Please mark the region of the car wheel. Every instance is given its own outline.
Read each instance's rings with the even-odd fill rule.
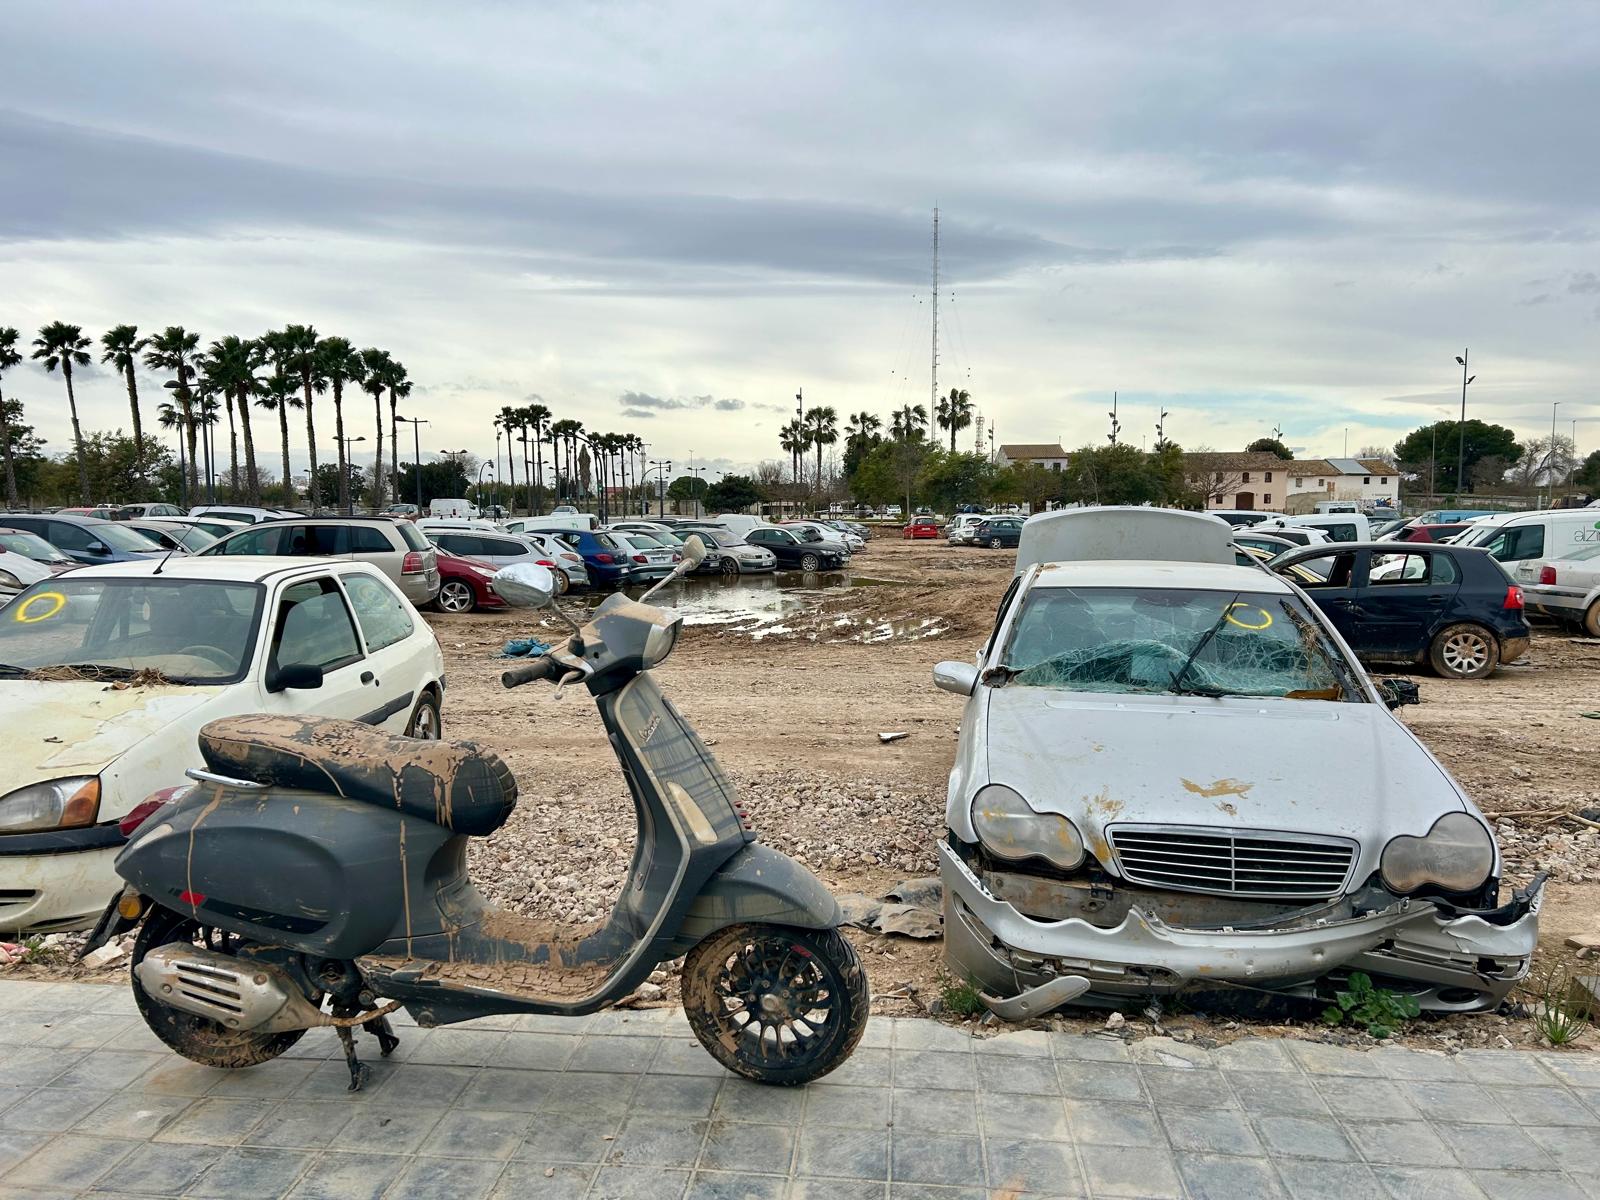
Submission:
[[[801,557],[800,564],[802,571],[809,572],[815,572],[818,568],[819,564],[819,560],[818,556],[812,553],[807,553]]]
[[[989,543],[989,547],[992,549],[999,549],[1003,548],[1003,542],[1001,538],[997,537],[992,537]]]
[[[555,582],[555,597],[563,596],[567,594],[572,586],[570,578],[565,570],[557,569],[552,572]]]
[[[442,736],[442,723],[439,700],[433,692],[424,692],[417,704],[406,730],[406,736],[422,740],[439,740]]]
[[[1497,641],[1492,633],[1481,626],[1464,623],[1447,627],[1436,636],[1430,648],[1430,663],[1437,674],[1447,678],[1476,679],[1489,675],[1499,663],[1499,650]]]
[[[1582,623],[1585,631],[1590,637],[1600,637],[1600,599],[1591,605],[1584,616]]]
[[[722,576],[738,576],[740,573],[740,568],[738,562],[734,559],[730,557],[725,557],[721,559],[719,566],[719,571]]]
[[[435,601],[442,611],[452,613],[469,613],[477,606],[475,596],[470,585],[460,580],[447,580],[442,584]]]

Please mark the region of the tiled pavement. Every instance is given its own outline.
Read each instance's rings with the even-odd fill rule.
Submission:
[[[353,1198],[594,1197],[752,1197],[794,1200],[961,1200],[1002,1196],[1291,1197],[1600,1198],[1600,1057],[1560,1053],[1356,1051],[1313,1043],[1248,1040],[1210,1052],[1156,1038],[1128,1045],[1099,1037],[1022,1031],[979,1042],[929,1021],[874,1019],[854,1059],[823,1082],[801,1090],[765,1088],[728,1076],[696,1045],[677,1011],[609,1012],[585,1019],[507,1018],[429,1032],[401,1025],[402,1048],[386,1063],[374,1054],[368,1090],[350,1096],[333,1034],[317,1030],[275,1063],[235,1073],[200,1068],[166,1051],[144,1030],[125,987],[0,982],[0,1199],[72,1195]]]

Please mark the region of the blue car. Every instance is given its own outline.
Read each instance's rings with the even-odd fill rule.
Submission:
[[[591,586],[610,586],[619,587],[629,582],[633,572],[629,562],[629,552],[605,532],[556,527],[527,526],[521,532],[540,534],[556,538],[583,557]]]
[[[166,555],[168,551],[143,535],[117,522],[92,517],[63,514],[8,514],[2,519],[6,527],[36,534],[78,564],[94,564],[138,560]]]

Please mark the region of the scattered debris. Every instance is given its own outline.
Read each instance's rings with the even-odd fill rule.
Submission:
[[[909,732],[898,731],[896,732],[881,732],[877,735],[881,743],[889,743],[902,740],[909,737]]]
[[[112,964],[126,957],[126,953],[120,944],[114,941],[104,945],[82,957],[80,961],[89,969],[99,970]]]
[[[496,657],[535,657],[543,654],[549,650],[549,644],[534,638],[518,638],[507,641]]]
[[[1111,1030],[1118,1030],[1123,1028],[1126,1024],[1126,1018],[1121,1012],[1113,1011],[1107,1017],[1105,1024],[1105,1028]]]
[[[941,937],[943,932],[942,887],[937,876],[904,881],[885,892],[881,898],[875,900],[861,893],[847,893],[837,898],[847,924],[881,933],[923,940]]]

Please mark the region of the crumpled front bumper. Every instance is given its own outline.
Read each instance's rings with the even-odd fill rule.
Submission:
[[[1038,921],[993,895],[947,844],[938,843],[944,889],[946,950],[953,969],[995,998],[1015,998],[1063,976],[1079,976],[1091,982],[1086,1002],[1115,1003],[1122,999],[1174,993],[1194,986],[1237,985],[1314,997],[1316,980],[1336,969],[1359,970],[1413,983],[1420,1007],[1433,1011],[1473,1011],[1494,1008],[1526,973],[1535,944],[1542,885],[1502,925],[1475,915],[1448,915],[1429,899],[1402,899],[1380,911],[1265,930],[1189,929],[1174,927],[1134,906],[1120,923],[1107,929],[1078,918]]]

